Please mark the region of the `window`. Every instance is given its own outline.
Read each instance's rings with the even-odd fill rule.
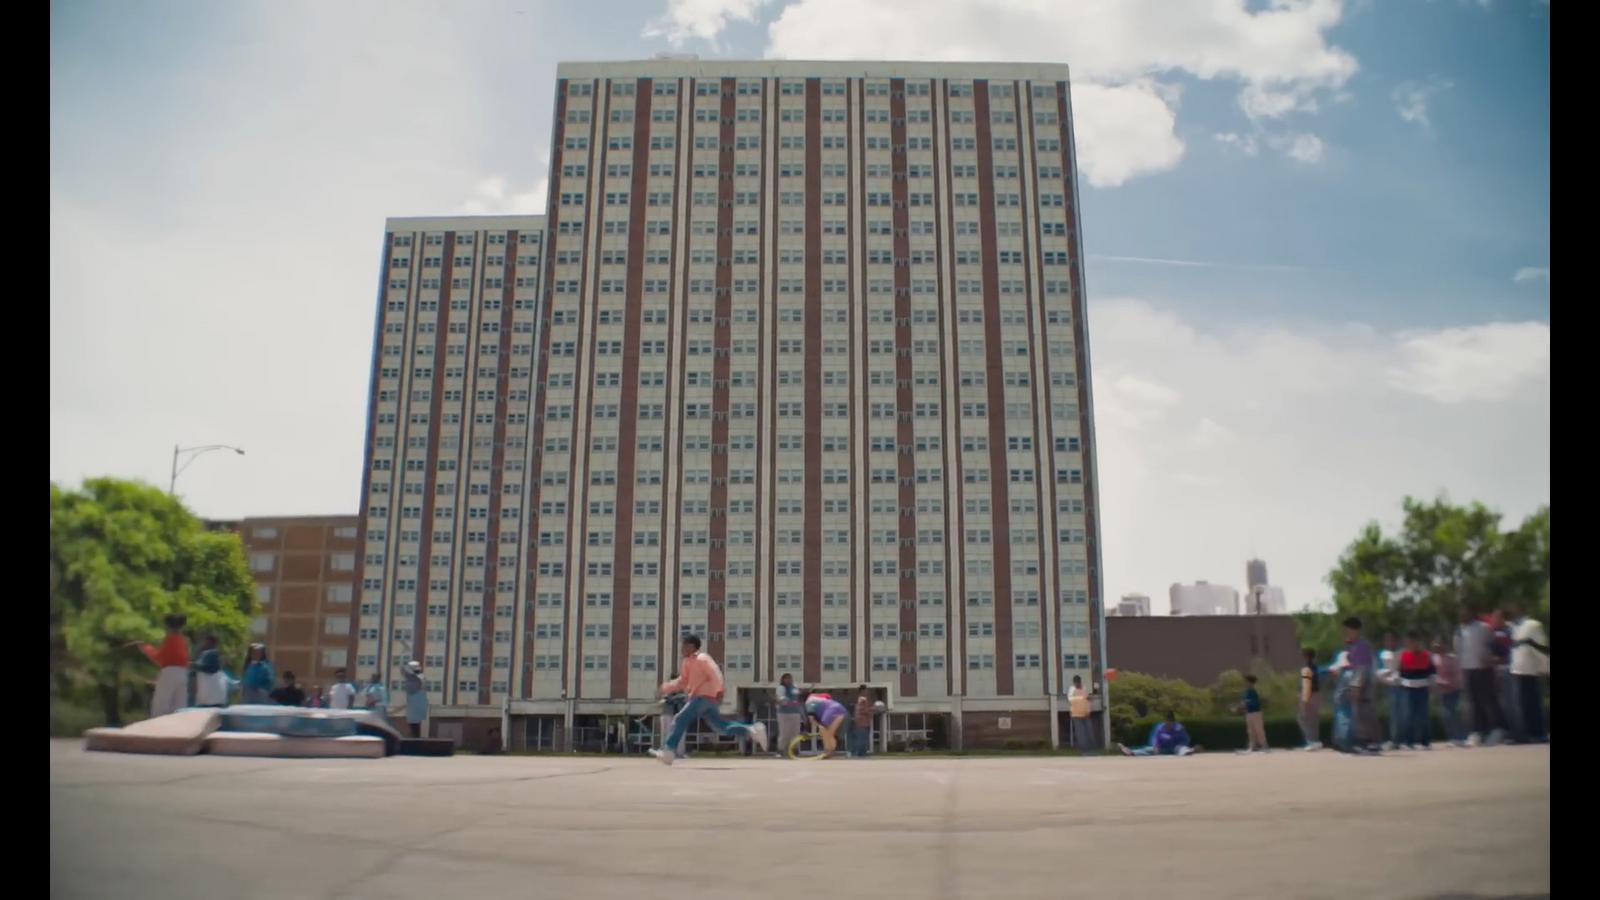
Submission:
[[[331,568],[336,571],[353,571],[355,567],[355,555],[352,553],[336,553],[331,555]]]
[[[259,602],[264,605],[269,604],[272,599],[272,585],[257,585],[256,590],[256,595]]]
[[[263,572],[272,571],[275,567],[275,555],[268,553],[261,553],[250,555],[250,570],[254,572]]]
[[[326,598],[328,602],[339,603],[349,603],[352,599],[352,586],[347,584],[339,584],[327,586]],[[269,597],[270,595],[270,586],[262,586],[269,588]]]
[[[257,527],[252,529],[252,537],[258,539],[272,539],[278,537],[278,530],[274,527]]]

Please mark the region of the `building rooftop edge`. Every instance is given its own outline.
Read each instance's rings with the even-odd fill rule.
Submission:
[[[513,229],[536,227],[542,230],[546,218],[545,214],[418,216],[387,217],[386,222],[386,231],[464,230],[480,230]]]
[[[603,78],[624,74],[636,77],[698,77],[736,76],[758,77],[999,78],[1069,81],[1069,65],[1061,62],[957,62],[935,61],[797,60],[666,59],[629,60],[559,62],[557,68],[557,78]]]

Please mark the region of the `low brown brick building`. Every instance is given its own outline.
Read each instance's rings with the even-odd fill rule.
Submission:
[[[1198,687],[1214,683],[1220,674],[1230,670],[1251,671],[1260,660],[1275,672],[1291,671],[1299,667],[1300,657],[1296,621],[1289,615],[1223,615],[1195,616],[1106,617],[1108,668],[1182,680]]]
[[[357,618],[355,606],[359,516],[293,516],[250,518],[226,525],[239,532],[261,604],[262,616],[252,623],[253,639],[264,642],[277,673],[292,672],[307,691],[319,684],[325,692],[332,682],[334,670],[344,666],[358,682],[371,673],[357,667],[351,655]]]

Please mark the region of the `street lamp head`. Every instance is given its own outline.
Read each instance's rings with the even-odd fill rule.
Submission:
[[[239,455],[245,455],[245,450],[238,448],[234,448],[236,453]]]

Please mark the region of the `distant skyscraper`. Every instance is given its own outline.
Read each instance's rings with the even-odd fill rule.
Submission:
[[[1248,590],[1260,585],[1265,585],[1269,584],[1266,562],[1256,559],[1249,559],[1247,563],[1247,578],[1246,585]]]
[[[1236,615],[1239,611],[1239,593],[1229,586],[1212,584],[1204,581],[1198,581],[1192,585],[1173,584],[1168,591],[1172,615]]]
[[[1115,610],[1116,615],[1123,616],[1150,616],[1151,601],[1149,596],[1135,593],[1123,595]]]

